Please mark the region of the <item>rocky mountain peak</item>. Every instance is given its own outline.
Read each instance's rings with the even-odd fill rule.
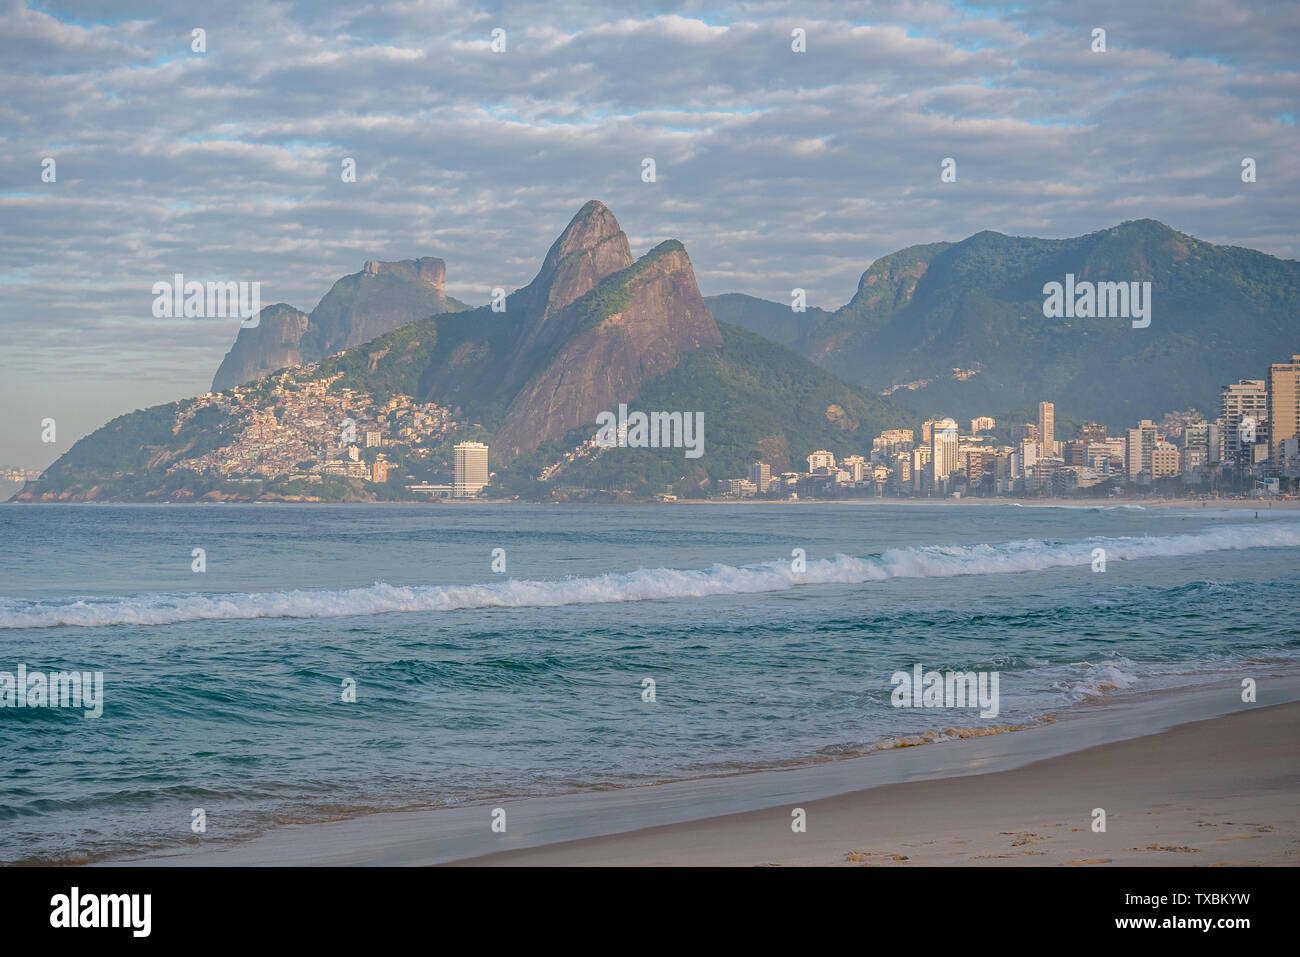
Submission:
[[[543,441],[559,438],[572,428],[594,421],[597,413],[636,399],[644,382],[674,370],[682,356],[703,348],[721,346],[721,334],[699,291],[689,256],[680,242],[671,239],[660,244],[630,266],[610,275],[555,316],[548,327],[564,334],[557,340],[555,357],[518,390],[507,409],[495,449],[503,462]]]
[[[302,361],[300,343],[309,321],[307,314],[284,302],[263,307],[256,326],[241,327],[234,344],[220,365],[214,377],[212,391],[219,392],[262,377],[279,369],[299,365]]]
[[[540,319],[565,307],[591,290],[603,278],[630,266],[634,262],[627,238],[612,212],[601,202],[592,199],[581,208],[551,247],[533,284],[538,296],[534,304],[541,307]]]

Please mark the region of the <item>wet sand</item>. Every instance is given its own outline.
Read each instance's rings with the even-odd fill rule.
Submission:
[[[788,806],[483,857],[465,863],[501,865],[825,865],[905,867],[925,866],[1300,865],[1300,704],[1292,703],[1186,724],[1155,735],[1105,745],[992,774],[892,785],[804,803],[808,831],[794,834]],[[1093,831],[1093,811],[1106,810],[1106,832]]]
[[[1109,696],[1069,709],[1042,726],[785,767],[663,783],[510,800],[488,796],[472,805],[374,813],[340,820],[279,825],[253,840],[227,843],[208,839],[190,848],[112,862],[193,866],[250,865],[847,865],[860,866],[985,865],[1089,866],[1157,864],[1161,865],[1300,864],[1300,675],[1262,665],[1249,670],[1259,683],[1259,703],[1242,703],[1239,677],[1225,677],[1190,687]],[[500,806],[508,815],[505,833],[492,830],[493,810]],[[791,826],[795,807],[806,812],[806,833],[795,833]],[[1106,831],[1092,830],[1096,808],[1106,810]]]

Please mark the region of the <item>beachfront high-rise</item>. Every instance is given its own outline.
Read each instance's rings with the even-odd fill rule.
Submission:
[[[927,491],[927,484],[932,478],[930,467],[932,448],[928,445],[921,445],[914,448],[911,453],[911,470],[912,488],[914,492],[922,492]]]
[[[1268,421],[1271,465],[1276,468],[1282,467],[1282,449],[1284,440],[1300,436],[1300,355],[1293,355],[1289,362],[1270,364],[1267,391]]]
[[[931,460],[936,491],[940,489],[941,485],[958,466],[959,440],[959,429],[957,423],[948,417],[932,423]]]
[[[1217,432],[1212,424],[1207,422],[1190,423],[1183,429],[1183,449],[1181,471],[1185,473],[1192,473],[1199,469],[1208,467],[1211,461],[1217,461],[1217,445],[1211,449],[1211,434],[1217,436]]]
[[[489,447],[481,442],[466,442],[454,445],[454,474],[453,497],[475,497],[489,481],[488,462]]]
[[[1149,479],[1154,477],[1153,457],[1158,439],[1156,426],[1150,419],[1144,419],[1139,422],[1137,428],[1129,430],[1126,452],[1126,463],[1130,481],[1138,482],[1139,476],[1145,475]]]
[[[1177,447],[1172,443],[1165,440],[1157,440],[1154,445],[1151,453],[1152,477],[1156,479],[1177,475],[1180,470],[1181,456]]]
[[[1265,424],[1268,418],[1268,400],[1265,380],[1251,380],[1243,379],[1236,383],[1222,387],[1223,426],[1220,436],[1222,447],[1221,461],[1237,469],[1248,469],[1253,463],[1253,444],[1265,434]],[[1250,430],[1243,429],[1243,423],[1248,419],[1252,421],[1253,436],[1248,434]]]
[[[1038,424],[1040,440],[1043,447],[1043,455],[1049,457],[1055,455],[1054,432],[1054,403],[1043,401],[1038,404]]]

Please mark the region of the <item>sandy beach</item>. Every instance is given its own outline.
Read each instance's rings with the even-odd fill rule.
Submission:
[[[186,850],[142,857],[133,863],[182,865],[518,865],[523,866],[764,865],[926,866],[1289,865],[1300,863],[1300,676],[1257,670],[1261,703],[1240,702],[1240,679],[1100,700],[1068,710],[1051,722],[1027,730],[907,747],[789,768],[512,801],[500,798],[471,806],[424,808],[276,827],[250,842],[204,842]],[[509,814],[506,833],[490,830],[494,806]],[[795,833],[790,825],[795,807],[806,812],[807,832]],[[1106,831],[1092,829],[1096,808],[1106,810]]]
[[[659,865],[1040,866],[1169,865],[1216,866],[1300,864],[1300,767],[1294,736],[1300,724],[1300,702],[1183,725],[1161,733],[1041,761],[1024,768],[985,775],[888,786],[806,803],[807,833],[792,833],[789,810],[783,807],[484,857],[466,863],[494,865]],[[1107,832],[1093,832],[1090,815],[1097,804],[1107,809]]]

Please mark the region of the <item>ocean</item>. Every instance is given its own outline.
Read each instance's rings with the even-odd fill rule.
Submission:
[[[102,671],[102,716],[71,708],[0,708],[0,862],[99,862],[206,843],[242,842],[276,826],[398,808],[466,804],[650,783],[831,759],[922,739],[1028,725],[1109,696],[1221,680],[1260,667],[1300,665],[1300,510],[1011,505],[912,505],[821,504],[612,506],[518,505],[33,505],[0,507],[0,672]],[[983,719],[975,709],[894,708],[892,674],[922,669],[998,672],[999,714]]]

